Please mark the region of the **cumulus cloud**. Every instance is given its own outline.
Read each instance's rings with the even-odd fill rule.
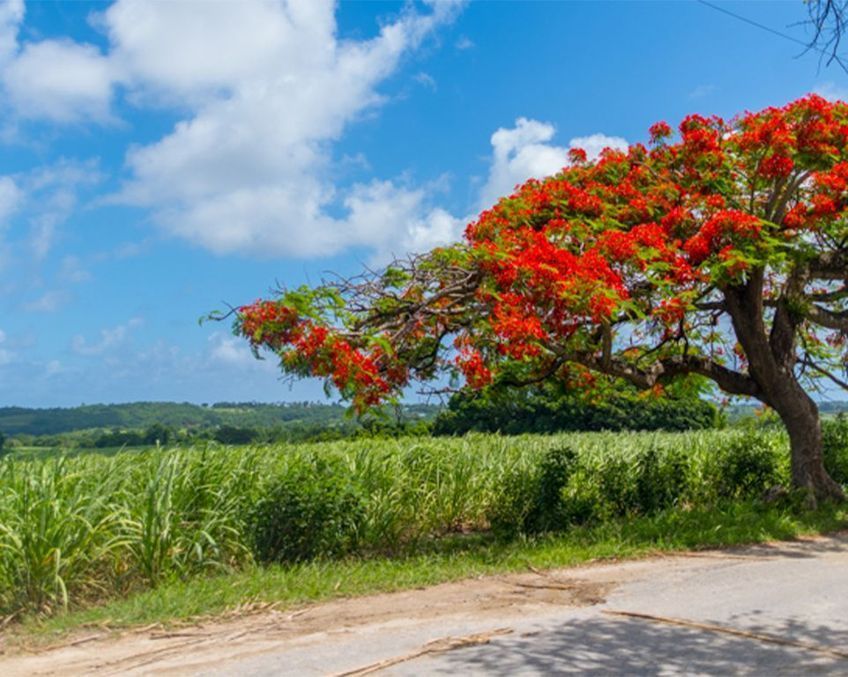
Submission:
[[[610,136],[600,133],[596,133],[591,135],[582,137],[574,137],[569,142],[569,149],[573,149],[577,148],[585,150],[589,160],[596,159],[604,149],[609,148],[616,150],[627,150],[629,144],[624,138],[615,136]]]
[[[5,105],[11,108],[18,117],[43,119],[65,123],[94,119],[102,121],[110,119],[109,108],[117,75],[115,63],[94,46],[61,39],[50,39],[20,44],[18,34],[25,12],[23,0],[0,0],[0,83],[5,94]]]
[[[74,353],[83,356],[100,356],[121,346],[128,340],[132,331],[143,324],[143,319],[135,317],[123,324],[105,328],[100,331],[98,339],[91,341],[79,334],[73,337],[71,347]]]
[[[375,181],[367,185],[356,185],[343,203],[348,210],[347,220],[350,236],[354,242],[371,245],[376,251],[375,260],[382,261],[411,252],[425,251],[439,245],[455,241],[460,235],[463,221],[453,216],[443,209],[430,206],[428,192],[425,188],[413,189],[401,187],[390,181]]]
[[[482,210],[492,205],[502,196],[510,194],[515,186],[531,178],[541,178],[556,173],[565,166],[568,160],[568,151],[573,148],[581,148],[586,151],[590,159],[596,158],[605,147],[626,149],[627,143],[625,139],[597,133],[590,136],[572,138],[567,147],[551,144],[556,132],[554,125],[523,117],[517,119],[514,128],[499,128],[491,137],[493,156],[488,178],[480,193],[479,206]]]
[[[399,228],[425,228],[430,214],[418,210],[424,202],[420,193],[384,183],[338,191],[328,177],[332,161],[330,146],[359,115],[382,100],[375,88],[396,69],[403,54],[416,47],[425,36],[454,15],[458,3],[436,3],[428,14],[405,11],[393,22],[385,24],[374,39],[356,42],[338,40],[332,3],[294,2],[284,5],[258,5],[250,11],[222,2],[196,37],[189,37],[189,60],[171,74],[169,58],[159,66],[160,51],[181,48],[182,44],[164,45],[170,35],[153,30],[140,35],[134,28],[138,22],[122,20],[129,8],[144,14],[174,13],[159,19],[174,26],[195,18],[181,16],[184,7],[176,4],[117,4],[107,15],[115,41],[134,63],[134,71],[168,95],[197,103],[193,116],[178,124],[172,133],[157,142],[131,151],[127,160],[133,176],[121,192],[121,201],[153,208],[159,223],[168,231],[218,253],[243,252],[262,255],[304,257],[330,255],[348,247],[361,245],[380,250],[388,240],[397,242]],[[248,35],[253,24],[264,26],[258,38],[226,58],[229,65],[222,69],[211,67],[222,55],[208,53],[234,33]]]
[[[94,119],[104,121],[110,119],[109,109],[112,95],[112,86],[114,81],[112,63],[92,45],[78,44],[68,41],[47,40],[25,46],[19,55],[8,64],[3,74],[4,83],[11,104],[21,117],[46,119],[58,122],[71,122]]]
[[[129,148],[126,157],[127,178],[110,201],[150,209],[154,222],[167,233],[218,254],[240,253],[258,256],[325,257],[353,247],[370,249],[377,260],[446,243],[459,237],[464,220],[439,207],[433,185],[411,186],[407,180],[382,179],[339,186],[334,145],[352,124],[386,101],[379,87],[425,39],[456,16],[464,0],[428,1],[418,10],[411,3],[381,25],[375,37],[356,40],[339,38],[333,0],[248,0],[207,4],[201,13],[190,2],[152,3],[142,0],[117,0],[94,19],[108,40],[108,49],[58,39],[18,44],[17,30],[24,12],[19,0],[10,0],[0,12],[0,74],[10,102],[21,116],[46,118],[56,123],[111,120],[111,105],[120,92],[131,105],[169,108],[182,116],[170,132],[155,141]],[[491,137],[493,156],[489,174],[475,207],[485,208],[528,178],[549,175],[564,166],[569,148],[581,145],[593,157],[605,146],[624,147],[624,139],[597,134],[572,140],[567,146],[555,145],[553,125],[520,117],[512,128],[498,129]],[[35,257],[43,257],[51,248],[58,224],[75,204],[74,191],[56,190],[40,214],[31,219],[31,244]],[[428,87],[435,83],[423,71],[412,77]],[[458,47],[472,46],[466,38]]]

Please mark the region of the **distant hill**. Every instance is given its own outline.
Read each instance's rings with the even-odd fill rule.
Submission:
[[[82,430],[99,429],[142,429],[157,424],[180,429],[199,430],[213,428],[224,425],[257,428],[268,428],[281,425],[301,424],[309,426],[332,425],[346,420],[346,407],[336,404],[301,402],[269,404],[261,403],[239,403],[221,402],[210,405],[164,402],[136,402],[138,403],[84,405],[76,407],[39,409],[18,407],[0,407],[0,432],[6,435],[52,435]],[[432,418],[440,408],[430,405],[414,404],[403,406],[404,419]]]
[[[729,406],[726,411],[727,416],[730,423],[754,416],[756,411],[762,408],[762,404],[739,404]],[[833,415],[843,413],[848,413],[848,401],[831,401],[827,402],[819,402],[818,407],[822,415]]]

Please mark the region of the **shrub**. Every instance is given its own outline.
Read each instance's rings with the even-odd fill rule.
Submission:
[[[598,482],[602,499],[598,507],[599,517],[603,519],[627,514],[636,510],[638,505],[635,458],[617,454],[613,450],[603,461],[598,470]]]
[[[221,425],[214,433],[213,438],[220,443],[230,445],[249,444],[255,441],[259,435],[258,431],[252,428],[229,425]]]
[[[835,419],[823,421],[823,450],[825,466],[832,478],[841,484],[848,484],[848,417],[841,415]]]
[[[602,484],[599,480],[597,469],[579,467],[566,487],[562,490],[563,510],[568,524],[583,524],[603,519],[609,511],[608,497],[604,495]]]
[[[486,517],[495,536],[501,539],[509,539],[527,532],[528,517],[534,509],[538,490],[538,481],[537,468],[529,469],[514,467],[505,472],[501,481],[491,497],[486,509]]]
[[[684,397],[645,398],[638,396],[636,392],[623,386],[618,393],[610,395],[597,402],[589,402],[571,393],[563,393],[551,386],[530,388],[493,387],[482,391],[460,391],[452,396],[446,409],[442,410],[434,421],[432,430],[434,435],[460,435],[472,431],[512,434],[531,433],[548,433],[564,431],[591,431],[656,430],[679,431],[713,428],[719,426],[721,418],[714,404],[691,395]]]
[[[542,457],[537,467],[531,471],[516,468],[506,474],[500,491],[496,492],[494,504],[490,507],[489,518],[492,529],[498,536],[507,537],[522,533],[539,533],[566,529],[570,521],[570,515],[563,498],[563,491],[576,467],[579,455],[570,447],[556,447],[547,451]]]
[[[688,482],[687,472],[689,463],[680,449],[659,449],[655,446],[651,446],[639,455],[636,461],[636,494],[640,512],[647,514],[667,508],[677,503],[686,494]]]
[[[249,526],[255,557],[262,562],[295,562],[321,557],[334,557],[343,555],[355,549],[366,512],[366,503],[360,488],[353,484],[339,463],[326,459],[313,459],[305,458],[296,460],[284,473],[271,481],[251,512]]]
[[[533,508],[528,516],[527,524],[528,530],[535,532],[555,531],[564,529],[568,524],[568,514],[563,499],[563,491],[575,469],[578,460],[578,456],[575,450],[569,447],[557,447],[549,450],[542,458]]]
[[[729,499],[756,497],[782,480],[781,465],[779,454],[766,437],[752,433],[748,433],[737,437],[732,437],[721,447],[717,450],[707,469],[707,485],[713,487],[718,498],[731,498]]]

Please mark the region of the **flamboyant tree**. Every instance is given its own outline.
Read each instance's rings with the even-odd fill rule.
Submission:
[[[256,352],[267,349],[279,356],[282,370],[292,375],[324,377],[361,410],[397,395],[413,380],[430,380],[446,368],[464,377],[467,387],[480,388],[492,383],[525,384],[557,378],[575,388],[588,389],[602,376],[626,379],[641,388],[659,390],[671,380],[693,374],[710,379],[725,393],[757,399],[777,411],[790,437],[792,482],[815,498],[843,498],[842,490],[824,471],[819,411],[810,393],[823,380],[845,389],[846,341],[848,334],[848,104],[809,96],[782,107],[742,114],[730,121],[692,114],[681,122],[678,135],[663,121],[651,127],[649,145],[635,144],[625,152],[608,149],[592,162],[581,149],[572,151],[566,168],[545,180],[530,180],[467,226],[463,242],[394,263],[381,272],[280,293],[236,310],[235,331],[248,339]]]

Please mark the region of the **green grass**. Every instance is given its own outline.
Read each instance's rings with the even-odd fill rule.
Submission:
[[[419,553],[398,557],[355,558],[339,561],[317,561],[292,566],[248,567],[236,573],[168,582],[159,587],[91,608],[57,614],[47,619],[30,616],[12,630],[17,641],[50,642],[86,626],[116,629],[157,623],[166,625],[219,614],[248,603],[274,603],[282,608],[341,597],[413,588],[483,575],[578,565],[597,560],[636,558],[662,552],[722,547],[779,540],[840,530],[848,527],[848,512],[832,507],[804,513],[750,502],[725,505],[709,510],[669,510],[653,516],[617,520],[593,527],[579,527],[560,535],[503,543],[482,535],[448,538],[420,547]]]
[[[641,556],[652,551],[730,545],[842,529],[845,515],[838,511],[796,514],[788,506],[763,508],[751,502],[767,488],[788,481],[788,443],[782,430],[706,431],[687,433],[598,433],[524,436],[472,435],[462,438],[365,439],[316,444],[152,449],[41,458],[16,454],[0,459],[0,620],[14,616],[22,633],[41,628],[47,633],[82,623],[143,624],[214,614],[250,601],[286,604],[418,585],[526,567],[564,566],[598,558]],[[261,506],[287,504],[306,537],[326,525],[331,540],[338,523],[330,497],[338,481],[357,495],[356,520],[350,520],[348,558],[260,568],[256,516]],[[828,458],[848,478],[848,448],[838,434]],[[531,540],[525,534],[553,528],[565,532]],[[273,493],[283,479],[292,480],[286,494]],[[293,532],[282,524],[280,533],[291,543]]]

